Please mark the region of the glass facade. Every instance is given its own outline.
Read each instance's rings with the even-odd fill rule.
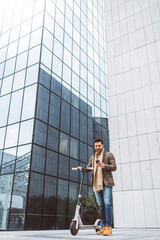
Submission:
[[[69,0],[8,0],[1,2],[0,10],[0,133],[0,230],[7,230],[63,229],[68,228],[74,213],[80,178],[77,172],[72,172],[71,168],[80,165],[86,165],[93,151],[93,142],[95,138],[103,138],[106,150],[109,148],[108,113],[108,94],[106,72],[105,36],[104,23],[104,0],[77,1]],[[84,180],[86,192],[92,193],[89,174]]]
[[[118,167],[115,176],[115,180],[116,184],[113,195],[114,205],[114,223],[115,227],[133,228],[160,228],[160,210],[159,206],[160,192],[160,96],[160,73],[159,69],[160,59],[160,2],[157,0],[126,0],[116,1],[105,0],[105,7],[106,31],[107,41],[107,58],[110,118],[109,122],[110,126],[110,144],[111,150],[115,155]]]

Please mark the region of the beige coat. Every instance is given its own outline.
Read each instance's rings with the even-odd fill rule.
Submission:
[[[115,185],[114,182],[112,174],[112,171],[116,171],[117,168],[114,156],[112,153],[105,151],[104,151],[102,163],[104,163],[104,167],[105,166],[102,171],[103,175],[103,179],[104,185],[109,186],[113,186]],[[87,167],[92,167],[94,168],[95,159],[95,155],[92,155],[88,164]],[[92,171],[92,175],[91,180],[92,185],[93,185],[94,171]]]

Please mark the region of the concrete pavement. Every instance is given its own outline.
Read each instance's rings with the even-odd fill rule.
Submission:
[[[90,240],[95,240],[99,239],[99,240],[103,239],[114,240],[160,240],[160,229],[113,229],[113,235],[111,236],[98,236],[94,230],[79,230],[78,234],[75,236],[71,235],[69,230],[63,230],[43,231],[22,231],[4,232],[0,232],[0,239],[3,240],[49,240],[53,239],[62,240],[66,239],[73,240],[71,239],[78,240],[87,240],[92,239]]]

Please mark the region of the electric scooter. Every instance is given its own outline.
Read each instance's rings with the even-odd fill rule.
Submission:
[[[85,173],[87,173],[93,170],[93,168],[89,167],[82,167],[81,174],[81,182],[80,186],[79,193],[76,206],[75,214],[70,225],[70,231],[72,235],[76,235],[77,234],[79,229],[95,229],[96,232],[102,229],[103,226],[102,223],[101,219],[97,219],[94,224],[95,225],[83,225],[82,218],[81,220],[82,212],[82,205],[80,200],[81,198],[82,189],[84,178]],[[72,168],[72,170],[79,170],[76,168]],[[81,215],[80,213],[81,211]]]

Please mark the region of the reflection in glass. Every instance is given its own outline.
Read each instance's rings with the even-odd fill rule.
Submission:
[[[79,159],[79,141],[71,137],[70,140],[70,156],[73,158]]]
[[[31,144],[27,144],[29,145],[25,145],[18,147],[16,162],[16,167],[15,171],[22,171],[29,170],[30,166],[31,149]]]
[[[3,155],[2,164],[1,169],[2,167],[1,174],[4,173],[12,173],[14,170],[15,165],[16,153],[16,148],[9,148],[11,149],[7,149],[3,151]]]
[[[6,175],[1,175],[0,178],[0,204],[1,208],[0,223],[0,229],[3,230],[7,230],[8,221],[8,217],[10,205],[11,193],[13,178],[13,174],[8,174]]]
[[[49,124],[55,127],[59,128],[59,123],[60,107],[60,98],[54,94],[51,94],[50,97],[50,103],[49,118]]]
[[[57,229],[62,229],[66,228],[68,213],[68,181],[63,180],[59,179],[58,180],[58,189],[57,206],[57,221],[56,226],[57,224]]]
[[[7,93],[11,92],[13,77],[13,75],[10,76],[5,78],[3,78],[1,93],[1,95],[7,94]]]
[[[15,174],[13,190],[12,201],[10,212],[9,226],[9,230],[24,230],[24,223],[26,206],[27,196],[28,185],[28,181],[29,173],[28,172],[25,172],[21,173],[17,173]]]
[[[59,137],[59,132],[58,130],[54,128],[49,126],[48,129],[48,135],[47,148],[50,148],[52,150],[58,151]]]
[[[36,117],[43,121],[47,122],[48,120],[48,113],[49,97],[49,91],[45,88],[40,85],[39,84],[38,91],[37,106],[37,110]]]
[[[22,108],[22,120],[23,120],[27,119],[32,118],[34,117],[35,109],[36,94],[37,90],[37,86],[36,84],[29,87],[26,87],[24,91],[23,110]]]
[[[33,128],[33,120],[28,120],[30,121],[25,121],[21,123],[20,129],[19,144],[23,144],[30,143],[32,142]]]
[[[18,133],[19,128],[19,124],[15,124],[8,126],[7,129],[7,131],[5,144],[5,148],[12,147],[17,145]]]
[[[68,173],[69,169],[69,158],[63,155],[59,154],[59,174],[58,176],[62,178],[68,179],[68,177],[69,171]]]
[[[70,105],[64,101],[62,99],[61,106],[61,130],[65,131],[65,132],[69,133],[70,129]]]
[[[4,76],[9,76],[7,75],[13,74],[15,65],[15,62],[16,58],[15,57],[7,61],[6,62],[5,67]]]
[[[57,176],[57,172],[58,158],[58,154],[55,152],[48,150],[47,149],[46,164],[46,173],[53,176]]]
[[[22,105],[22,101],[23,89],[12,93],[11,97],[11,101],[9,115],[8,123],[11,124],[17,122],[21,121],[20,120],[21,109]]]
[[[59,151],[64,154],[68,155],[69,153],[69,136],[61,132],[60,135],[60,147]]]
[[[24,87],[25,76],[25,72],[27,71],[24,70],[22,71],[21,71],[15,74],[14,78],[13,91],[21,88]]]
[[[27,60],[28,52],[25,52],[17,56],[16,67],[16,71],[18,71],[22,69],[26,68],[27,62]]]
[[[36,143],[43,146],[46,146],[47,130],[47,125],[37,120],[36,120],[35,124],[34,135],[34,143]]]
[[[2,128],[0,128],[0,149],[4,148],[3,147],[5,134],[6,128],[6,127]]]
[[[36,145],[33,145],[32,159],[31,168],[33,171],[42,172],[42,173],[44,172],[45,158],[45,148],[40,147]]]
[[[75,137],[79,138],[79,111],[73,107],[71,105],[71,135]]]
[[[0,120],[0,127],[6,125],[7,123],[8,111],[9,107],[10,95],[5,95],[7,96],[1,97],[0,102],[0,114],[1,112],[0,117],[1,115]]]
[[[25,84],[26,86],[31,84],[37,82],[38,76],[38,74],[39,64],[37,64],[28,68],[27,69],[26,80]]]
[[[19,41],[18,54],[19,54],[27,50],[28,50],[30,35],[29,33],[28,35],[27,35],[22,38],[21,37]]]

